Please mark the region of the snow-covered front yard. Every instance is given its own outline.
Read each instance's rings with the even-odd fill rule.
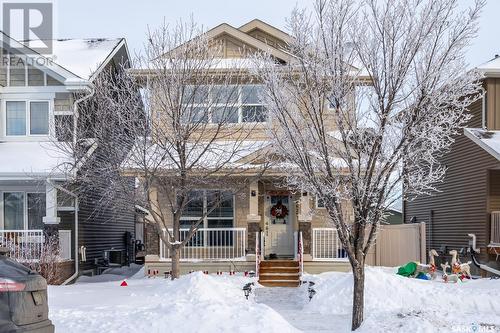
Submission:
[[[336,272],[305,276],[306,280],[315,281],[316,295],[310,303],[307,298],[307,287],[289,289],[271,288],[256,288],[247,302],[241,286],[253,280],[242,276],[222,276],[193,273],[174,281],[166,280],[162,278],[150,279],[142,277],[143,272],[139,272],[127,280],[128,287],[119,286],[123,276],[107,274],[91,278],[86,278],[71,286],[49,286],[50,317],[59,333],[84,332],[242,332],[349,332],[352,284],[352,274]],[[395,269],[381,268],[367,268],[365,321],[360,332],[496,332],[500,330],[500,280],[481,279],[456,284],[446,284],[438,280],[432,282],[401,277],[394,274]]]

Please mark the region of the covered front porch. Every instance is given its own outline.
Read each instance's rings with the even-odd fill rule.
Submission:
[[[58,216],[58,212],[74,209],[73,207],[63,207],[64,198],[58,196],[58,191],[51,183],[44,181],[38,181],[23,179],[12,179],[8,180],[0,180],[0,246],[8,249],[10,257],[22,262],[36,261],[47,255],[49,241],[53,249],[55,241],[57,244],[59,261],[72,260],[72,232],[70,223],[60,227],[61,218]]]
[[[213,272],[222,271],[256,271],[259,258],[255,255],[260,254],[260,260],[286,259],[291,260],[302,260],[306,271],[317,272],[329,270],[339,270],[344,271],[349,269],[345,251],[342,248],[335,229],[330,227],[325,217],[323,205],[307,192],[297,193],[278,187],[271,181],[260,181],[250,182],[244,194],[237,194],[223,204],[224,208],[218,216],[210,215],[180,252],[182,273],[198,270]],[[157,254],[151,247],[147,249],[146,272],[152,273],[170,271],[170,253],[167,245],[159,239]],[[189,230],[187,227],[180,230],[181,242],[187,235]],[[187,211],[191,212],[196,211],[188,206]],[[219,227],[224,224],[229,227]]]

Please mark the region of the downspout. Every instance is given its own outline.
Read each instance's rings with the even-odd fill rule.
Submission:
[[[78,196],[74,193],[68,190],[61,186],[56,184],[50,180],[47,180],[53,187],[75,198],[75,202],[74,207],[75,211],[74,212],[75,216],[74,239],[74,246],[75,270],[74,274],[64,281],[61,285],[66,285],[78,276],[79,269],[78,246],[78,217],[79,203]]]
[[[481,88],[482,92],[483,92],[482,103],[482,124],[481,122],[482,129],[486,131],[487,130],[486,123],[486,99],[487,91],[483,88]]]
[[[87,91],[88,93],[75,101],[73,105],[73,148],[75,152],[78,141],[77,132],[78,119],[79,115],[78,108],[78,104],[79,104],[95,95],[94,86],[88,80],[75,79],[73,80],[66,80],[67,89],[74,92]],[[75,198],[75,217],[74,248],[75,270],[74,274],[64,281],[61,285],[65,285],[74,280],[78,276],[79,270],[78,236],[78,232],[79,226],[78,222],[79,200],[78,196],[74,193],[58,185],[51,183],[53,186],[71,196]]]

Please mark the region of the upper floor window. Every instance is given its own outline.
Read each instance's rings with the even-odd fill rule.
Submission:
[[[6,101],[5,108],[5,132],[7,136],[49,135],[49,101]]]
[[[267,119],[267,111],[261,99],[262,85],[245,85],[241,86],[231,85],[226,86],[186,86],[182,101],[184,107],[184,120],[194,123],[202,122],[205,123],[246,123],[265,122]]]

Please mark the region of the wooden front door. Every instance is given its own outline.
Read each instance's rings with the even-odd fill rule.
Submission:
[[[265,245],[265,253],[267,256],[273,254],[277,256],[293,256],[293,237],[294,233],[293,226],[295,209],[292,197],[288,195],[266,195],[266,214]]]

